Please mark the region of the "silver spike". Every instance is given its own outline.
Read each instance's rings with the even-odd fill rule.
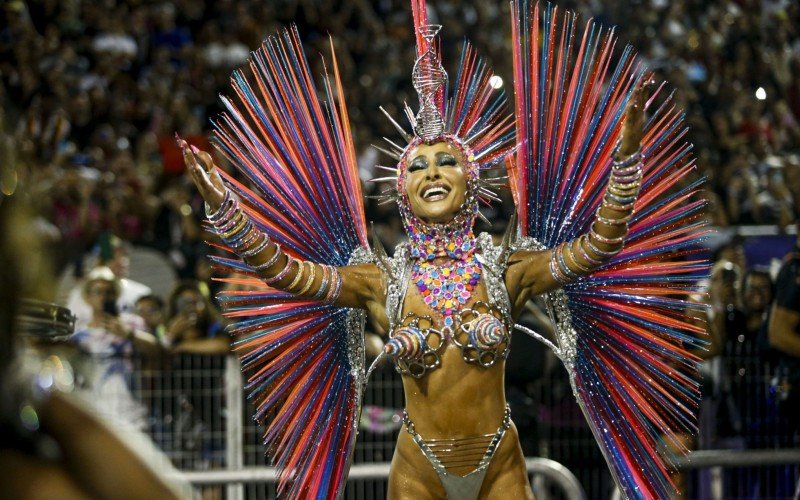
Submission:
[[[397,176],[387,176],[385,177],[381,177],[369,179],[368,182],[381,182],[389,180],[393,181],[397,181]]]
[[[375,167],[383,170],[392,172],[396,174],[398,170],[396,167],[391,167],[380,165],[375,165]]]
[[[375,199],[378,204],[382,206],[391,203],[396,203],[398,198],[397,196],[389,195],[366,195],[365,198],[370,199]]]
[[[480,181],[490,183],[501,182],[505,182],[509,179],[508,175],[504,175],[500,176],[484,177],[480,178]],[[498,168],[495,170],[499,170],[499,166]]]
[[[507,181],[505,180],[483,179],[479,179],[478,186],[480,188],[488,189],[493,190],[498,190],[503,188],[507,185]]]
[[[415,130],[417,125],[417,121],[413,111],[406,101],[404,101],[404,106],[403,110],[413,130]]]
[[[492,224],[481,211],[478,211],[477,214],[479,218],[491,227],[492,225]]]
[[[396,278],[392,273],[392,269],[388,261],[388,256],[384,247],[378,236],[373,223],[370,223],[373,243],[373,250],[378,260],[378,263],[382,269],[387,275],[390,280],[395,282]]]
[[[498,149],[503,143],[499,140],[494,143],[482,151],[475,157],[474,161],[479,161],[490,153],[494,152],[497,148]]]
[[[399,146],[394,142],[386,137],[382,137],[383,139],[397,150],[398,154],[402,154],[404,150],[404,148]]]
[[[398,161],[400,161],[401,157],[396,153],[388,150],[379,146],[372,144],[372,147],[392,158]]]
[[[379,106],[380,111],[385,115],[395,128],[402,136],[406,142],[410,142],[414,138],[410,134],[403,129],[385,109],[381,106]]]
[[[479,193],[483,196],[497,202],[501,202],[502,201],[497,195],[497,194],[487,189],[480,188],[482,189],[479,189]]]

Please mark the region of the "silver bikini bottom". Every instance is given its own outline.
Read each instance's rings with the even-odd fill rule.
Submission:
[[[414,424],[404,410],[403,422],[407,431],[419,447],[438,475],[449,500],[475,500],[478,496],[490,462],[496,451],[499,444],[510,424],[510,408],[506,406],[502,423],[495,433],[461,438],[433,439],[425,440],[420,434],[416,432]],[[465,476],[449,472],[448,469],[465,466],[475,463],[475,468]]]

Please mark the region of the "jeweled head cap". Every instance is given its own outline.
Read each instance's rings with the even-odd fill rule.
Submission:
[[[383,181],[397,178],[396,185],[378,196],[385,202],[397,200],[407,229],[413,224],[427,231],[426,224],[416,220],[409,220],[409,215],[413,215],[404,192],[404,181],[410,153],[421,143],[431,144],[440,141],[445,141],[456,146],[463,154],[468,190],[467,199],[456,219],[471,226],[478,215],[478,201],[488,203],[497,197],[492,190],[493,179],[481,179],[479,173],[501,164],[513,150],[515,137],[513,115],[507,112],[505,91],[491,84],[493,73],[468,42],[464,43],[451,97],[448,93],[448,75],[442,64],[441,47],[438,35],[442,27],[428,23],[425,0],[411,0],[416,40],[416,58],[412,74],[412,82],[419,95],[419,111],[415,114],[407,104],[403,108],[414,134],[410,134],[382,108],[381,109],[408,144],[404,147],[386,138],[390,148],[377,148],[398,161],[396,167],[380,167],[391,171],[396,175],[375,179]]]

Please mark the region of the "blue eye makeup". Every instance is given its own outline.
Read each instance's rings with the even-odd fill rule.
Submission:
[[[442,166],[456,166],[458,162],[454,156],[450,155],[441,155],[437,157],[437,165]]]
[[[421,159],[414,159],[416,160],[412,161],[408,168],[408,171],[411,172],[424,169],[427,168],[427,163],[425,160]]]

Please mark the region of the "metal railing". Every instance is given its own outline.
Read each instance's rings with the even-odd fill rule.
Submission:
[[[276,469],[272,467],[250,467],[234,470],[186,471],[180,476],[194,485],[200,486],[241,484],[252,483],[275,483],[277,479]],[[585,492],[577,478],[567,468],[555,461],[543,458],[526,458],[526,466],[529,476],[533,475],[532,484],[534,490],[541,489],[540,475],[559,487],[567,499],[574,500],[582,500],[586,498]],[[370,464],[357,464],[352,466],[348,478],[348,482],[371,480],[387,481],[389,476],[390,462]]]
[[[239,363],[235,357],[187,356],[164,359],[125,358],[113,373],[124,373],[132,383],[125,392],[147,410],[147,422],[141,425],[177,468],[185,472],[191,482],[226,499],[274,498],[274,469],[269,468],[262,443],[263,427],[252,422],[253,406],[243,396]],[[527,391],[536,402],[527,413],[524,406],[514,406],[514,398],[508,393],[525,455],[543,457],[526,459],[537,499],[556,498],[582,498],[585,490],[593,497],[609,497],[614,489],[607,467],[577,407],[561,370],[537,375],[534,388]],[[764,477],[772,477],[788,465],[800,463],[800,449],[784,450],[705,450],[695,452],[678,464],[692,477],[703,476],[689,488],[692,499],[698,483],[707,480],[712,491],[729,491],[734,467],[757,467],[768,472]],[[386,498],[386,479],[399,427],[399,419],[394,426],[364,424],[353,455],[353,465],[345,499]],[[365,405],[387,410],[383,424],[392,423],[392,411],[399,411],[404,405],[401,380],[394,371],[389,368],[375,371],[365,396]],[[770,414],[760,412],[764,433],[775,432]],[[767,394],[754,393],[759,399]]]
[[[689,453],[686,457],[677,457],[673,463],[678,470],[685,471],[710,469],[710,473],[705,481],[704,488],[707,493],[703,495],[696,493],[694,498],[707,498],[711,500],[733,499],[737,497],[730,491],[726,492],[724,469],[741,468],[760,468],[780,466],[800,467],[800,448],[793,449],[747,450],[700,450]],[[789,489],[793,491],[791,498],[800,499],[800,480],[795,485]],[[615,488],[611,500],[621,500],[622,496],[619,490]]]

